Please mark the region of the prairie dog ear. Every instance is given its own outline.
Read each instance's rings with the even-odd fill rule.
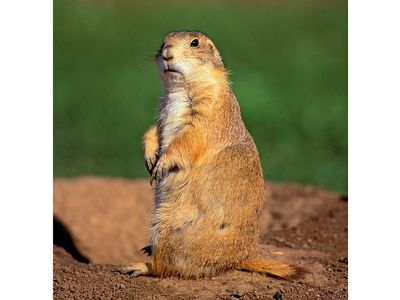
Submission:
[[[209,40],[208,42],[208,46],[210,50],[211,54],[213,57],[213,61],[215,66],[218,67],[223,67],[223,62],[221,56],[219,52],[213,43]]]

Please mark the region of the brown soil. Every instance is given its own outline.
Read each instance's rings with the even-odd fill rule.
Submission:
[[[147,257],[139,251],[148,244],[148,233],[153,205],[151,188],[148,181],[87,177],[75,179],[56,179],[54,183],[54,299],[272,299],[347,299],[347,200],[337,194],[313,187],[294,184],[281,184],[267,183],[266,192],[268,201],[262,215],[261,238],[258,253],[261,257],[272,258],[304,267],[309,271],[302,280],[286,281],[256,274],[234,271],[210,279],[194,280],[185,280],[174,278],[163,279],[151,277],[131,278],[127,275],[112,273],[113,265],[144,261]]]

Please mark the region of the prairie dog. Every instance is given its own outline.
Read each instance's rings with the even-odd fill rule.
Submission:
[[[140,275],[173,276],[184,278],[210,277],[233,269],[251,271],[288,279],[299,275],[300,269],[291,265],[250,256],[258,240],[259,219],[264,199],[264,181],[258,153],[254,141],[243,123],[238,102],[230,88],[227,73],[220,55],[212,41],[204,33],[193,31],[167,33],[159,52],[155,55],[161,79],[164,85],[164,94],[161,100],[159,120],[144,136],[144,153],[146,165],[152,176],[152,182],[155,192],[155,209],[152,221],[151,236],[151,260],[147,263],[135,263],[117,268],[120,273],[131,273],[135,277]]]

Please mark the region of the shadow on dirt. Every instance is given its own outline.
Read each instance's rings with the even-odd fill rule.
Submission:
[[[90,262],[88,258],[81,254],[75,245],[72,237],[70,233],[66,227],[64,225],[57,217],[53,216],[53,244],[63,248],[66,251],[75,259],[79,262],[84,263],[88,263]]]

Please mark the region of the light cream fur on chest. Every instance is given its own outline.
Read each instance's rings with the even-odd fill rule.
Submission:
[[[162,100],[160,115],[161,135],[161,149],[160,154],[164,153],[170,144],[173,139],[178,135],[180,131],[186,124],[187,117],[190,113],[190,99],[184,87],[177,87],[173,89],[168,91],[167,91]]]

